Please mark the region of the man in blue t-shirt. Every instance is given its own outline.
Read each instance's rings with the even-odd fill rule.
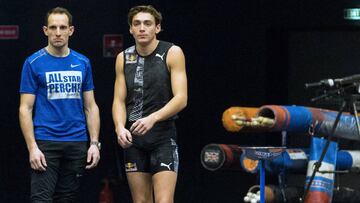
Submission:
[[[73,34],[72,17],[68,10],[57,6],[47,13],[43,30],[48,39],[48,45],[26,59],[22,71],[20,89],[20,101],[19,116],[21,129],[25,139],[29,153],[29,159],[31,167],[31,202],[76,202],[77,195],[84,169],[94,168],[98,164],[100,157],[100,148],[99,135],[100,123],[99,110],[94,97],[94,87],[91,66],[88,58],[76,52],[68,47],[69,37]],[[90,137],[90,147],[87,146]]]

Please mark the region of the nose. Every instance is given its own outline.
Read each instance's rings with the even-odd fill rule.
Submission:
[[[145,29],[144,30],[145,26],[146,25],[142,24],[140,26],[140,31],[144,31]]]
[[[61,33],[60,28],[57,28],[56,31],[56,35],[58,35],[58,37]]]

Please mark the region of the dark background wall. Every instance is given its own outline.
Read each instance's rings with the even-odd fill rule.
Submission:
[[[1,138],[0,147],[0,202],[28,202],[29,188],[29,174],[28,153],[18,125],[19,83],[20,72],[24,59],[35,51],[45,46],[47,42],[42,32],[43,19],[47,10],[56,6],[62,6],[68,8],[74,16],[75,33],[70,42],[70,47],[88,56],[91,60],[93,68],[96,99],[101,111],[101,140],[103,144],[102,158],[98,168],[88,172],[82,190],[82,202],[97,202],[103,178],[110,177],[117,202],[130,202],[127,186],[122,174],[121,150],[116,143],[111,115],[115,58],[102,58],[102,34],[124,34],[124,47],[132,46],[133,40],[129,34],[126,15],[130,7],[139,4],[153,4],[164,16],[163,31],[158,38],[180,45],[185,52],[189,85],[189,98],[188,107],[180,114],[180,118],[177,122],[179,133],[178,143],[181,162],[178,185],[176,192],[176,202],[241,202],[249,187],[258,183],[256,175],[230,171],[209,172],[202,167],[199,159],[201,148],[210,143],[223,143],[243,145],[280,145],[280,136],[276,134],[231,134],[222,127],[221,120],[222,111],[231,106],[260,106],[266,104],[286,104],[309,105],[309,100],[313,93],[303,90],[303,83],[330,77],[339,77],[358,73],[359,60],[360,30],[356,25],[343,20],[343,8],[356,3],[349,1],[317,0],[281,0],[269,1],[263,0],[241,1],[234,0],[220,1],[130,1],[60,0],[42,1],[0,0],[0,25],[20,25],[20,37],[16,40],[0,40],[0,86],[2,91],[0,105],[1,110],[0,119]],[[307,145],[308,137],[297,137],[294,143]]]

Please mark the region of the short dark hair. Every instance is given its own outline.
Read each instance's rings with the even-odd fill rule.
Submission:
[[[48,23],[48,19],[51,14],[63,14],[67,15],[69,22],[69,26],[72,26],[72,16],[70,12],[66,9],[62,7],[57,7],[50,9],[47,13],[45,17],[45,24],[47,27]]]
[[[162,16],[160,12],[156,10],[153,6],[149,5],[141,5],[133,7],[129,10],[128,17],[128,23],[131,27],[132,23],[133,17],[137,14],[141,12],[143,12],[151,14],[155,19],[155,23],[156,25],[161,24],[162,18]]]

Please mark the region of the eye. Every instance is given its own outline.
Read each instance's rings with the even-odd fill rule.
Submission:
[[[51,30],[56,30],[56,26],[49,26],[48,29]]]
[[[151,26],[153,24],[152,21],[146,20],[144,23],[145,26]]]
[[[64,25],[62,26],[60,26],[61,31],[62,30],[65,30],[69,27]]]
[[[133,26],[137,26],[141,23],[139,21],[135,21],[131,24],[133,24]]]

